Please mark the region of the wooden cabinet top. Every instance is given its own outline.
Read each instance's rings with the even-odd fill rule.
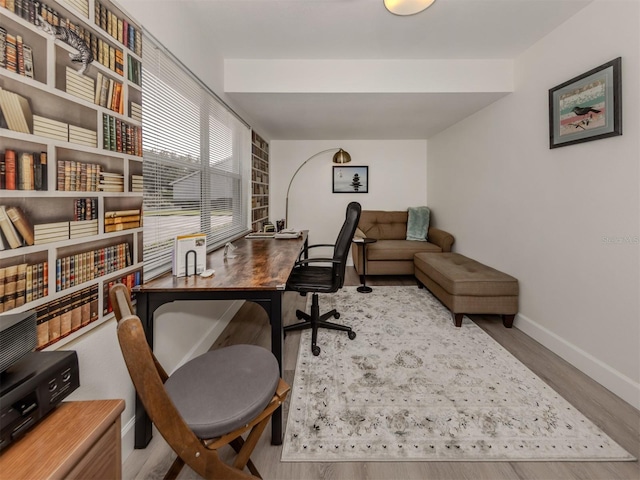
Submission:
[[[0,455],[0,479],[40,479],[65,477],[95,443],[119,417],[125,406],[124,400],[111,400],[81,401],[63,402],[22,437],[3,451]]]

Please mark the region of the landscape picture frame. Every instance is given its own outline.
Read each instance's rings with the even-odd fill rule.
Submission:
[[[333,166],[333,178],[332,183],[333,193],[369,193],[369,175],[368,166],[344,166]]]
[[[554,148],[621,135],[622,135],[621,74],[621,56],[554,87],[549,90],[549,124],[550,148]]]

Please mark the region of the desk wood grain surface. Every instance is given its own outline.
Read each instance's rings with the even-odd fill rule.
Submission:
[[[120,414],[124,409],[125,401],[117,400],[77,401],[63,402],[39,423],[32,428],[23,436],[0,454],[0,478],[9,480],[26,479],[43,479],[66,478],[79,466],[89,450],[100,441],[104,434],[115,425],[120,426]],[[119,468],[121,463],[120,442],[117,441],[117,451],[113,451]],[[115,444],[121,434],[120,429],[116,427],[115,435],[111,444]],[[100,445],[102,451],[108,446]]]
[[[205,278],[198,275],[192,275],[188,277],[175,277],[170,272],[134,288],[133,291],[145,292],[187,290],[191,291],[206,290],[283,290],[292,268],[307,238],[308,232],[304,231],[298,239],[278,239],[270,238],[250,239],[242,238],[231,243],[237,248],[228,254],[234,258],[223,258],[224,248],[220,248],[207,255],[206,269],[215,269],[215,275]]]

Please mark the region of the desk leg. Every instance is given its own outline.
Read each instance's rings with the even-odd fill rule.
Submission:
[[[144,407],[136,393],[135,417],[134,436],[134,448],[138,449],[142,449],[146,448],[152,438],[152,423]],[[147,295],[139,292],[136,297],[136,312],[141,320],[147,341],[152,351],[153,349],[153,312],[150,308]]]
[[[281,378],[283,375],[283,349],[284,337],[282,317],[282,307],[283,291],[277,291],[272,297],[269,317],[271,325],[271,342],[272,352],[278,361]],[[272,438],[271,443],[274,445],[281,445],[283,440],[283,423],[282,406],[273,413],[272,420]]]

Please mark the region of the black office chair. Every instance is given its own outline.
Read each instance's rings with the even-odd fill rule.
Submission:
[[[317,332],[320,327],[348,332],[348,337],[353,340],[357,335],[350,327],[329,322],[326,320],[331,317],[338,319],[341,314],[334,309],[320,316],[319,310],[318,293],[332,293],[342,288],[344,283],[346,264],[351,243],[360,218],[361,206],[358,202],[350,202],[346,210],[346,217],[335,244],[322,244],[310,245],[302,251],[287,281],[287,289],[299,292],[304,296],[309,292],[313,293],[312,300],[311,315],[299,310],[295,311],[297,318],[305,321],[284,327],[284,332],[312,328],[312,343],[311,347],[313,355],[318,356],[321,350],[317,345]],[[333,258],[306,258],[309,250],[318,247],[334,247]],[[325,264],[330,263],[330,266],[318,264]]]

